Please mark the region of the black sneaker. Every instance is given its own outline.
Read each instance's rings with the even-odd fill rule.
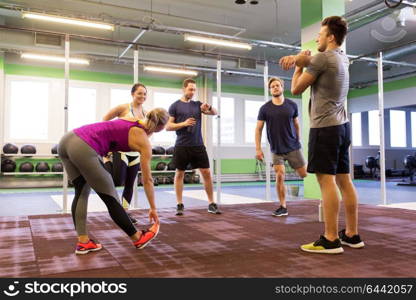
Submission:
[[[127,213],[128,217],[129,217],[131,222],[133,223],[131,224],[137,224],[138,223],[137,219],[134,218],[131,214]]]
[[[346,245],[352,248],[358,249],[359,248],[363,248],[365,245],[363,241],[361,239],[359,235],[355,235],[352,237],[348,237],[346,234],[346,230],[344,229],[339,232],[339,234],[341,242],[342,245]]]
[[[277,210],[273,212],[273,216],[279,216],[277,217],[283,216],[287,216],[288,214],[287,208],[282,206],[281,206],[277,209],[275,209]]]
[[[221,213],[218,208],[216,204],[217,203],[213,203],[209,204],[208,208],[208,212],[214,214],[221,214]]]
[[[343,248],[342,248],[340,239],[336,239],[335,241],[330,241],[326,239],[322,234],[319,239],[313,243],[307,244],[301,246],[301,250],[312,253],[336,254],[339,254],[344,252]]]
[[[179,216],[183,215],[184,210],[184,206],[181,202],[180,204],[177,204],[177,210],[176,215]]]

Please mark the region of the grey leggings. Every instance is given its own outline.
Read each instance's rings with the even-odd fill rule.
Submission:
[[[73,184],[75,188],[75,194],[71,208],[74,225],[78,235],[87,235],[87,225],[86,227],[88,198],[91,188],[95,191],[104,202],[113,221],[129,236],[134,235],[137,231],[125,211],[120,204],[119,197],[116,190],[111,176],[105,168],[100,156],[84,141],[71,131],[64,135],[61,140],[58,147],[58,153],[70,180]]]

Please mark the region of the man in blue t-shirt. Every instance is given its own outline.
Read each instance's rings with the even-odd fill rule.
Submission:
[[[183,182],[186,168],[190,164],[193,169],[199,169],[203,179],[204,187],[208,197],[208,213],[221,214],[213,198],[213,187],[209,163],[209,159],[203,141],[201,131],[201,119],[202,113],[208,115],[216,115],[217,111],[211,105],[192,100],[196,92],[196,82],[192,79],[186,79],[183,83],[183,96],[169,107],[170,118],[166,127],[167,131],[176,131],[177,137],[173,157],[173,161],[176,168],[174,183],[177,200],[177,211],[176,215],[183,215],[184,207],[182,198],[183,190]]]
[[[285,195],[285,187],[284,183],[285,177],[285,167],[284,163],[286,159],[289,164],[298,174],[302,178],[306,177],[306,164],[302,154],[300,140],[300,126],[298,118],[298,109],[296,103],[289,99],[285,99],[283,94],[284,88],[284,81],[278,77],[274,77],[269,80],[268,85],[271,94],[273,98],[262,106],[259,111],[257,124],[255,133],[256,151],[256,159],[264,161],[264,155],[261,146],[261,140],[264,124],[266,121],[267,131],[267,137],[270,144],[272,155],[273,166],[276,176],[276,190],[280,203],[280,207],[275,210],[273,216],[288,216]]]

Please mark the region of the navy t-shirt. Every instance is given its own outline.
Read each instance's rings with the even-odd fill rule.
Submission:
[[[289,99],[285,99],[282,105],[274,105],[271,99],[261,107],[257,119],[266,122],[267,130],[267,135],[271,148],[271,152],[277,154],[284,154],[301,148],[301,145],[298,139],[294,123],[294,118],[298,117],[298,111],[297,104],[293,101]]]
[[[201,111],[200,106],[203,104],[199,101],[193,101],[185,102],[178,100],[169,107],[169,112],[170,116],[175,118],[175,123],[180,123],[192,117],[196,119],[196,124],[193,126],[186,127],[176,130],[177,139],[176,140],[175,146],[199,146],[203,145],[203,141],[201,131]]]

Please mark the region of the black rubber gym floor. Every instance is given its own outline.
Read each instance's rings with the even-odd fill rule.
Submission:
[[[289,202],[289,217],[273,218],[270,213],[275,209],[275,203],[246,204],[223,206],[224,215],[210,215],[205,209],[197,208],[188,209],[182,217],[175,216],[172,209],[161,209],[161,231],[157,238],[143,250],[136,250],[121,230],[116,227],[106,212],[89,213],[89,228],[91,236],[103,244],[104,250],[81,256],[74,255],[76,236],[70,215],[57,215],[0,217],[0,277],[7,277],[416,277],[416,211],[365,205],[360,205],[360,232],[367,246],[363,249],[344,248],[345,252],[340,255],[308,254],[299,249],[300,244],[311,242],[322,232],[323,224],[317,221],[317,200],[300,200]],[[143,228],[147,219],[145,210],[132,212],[143,223],[138,226]]]

